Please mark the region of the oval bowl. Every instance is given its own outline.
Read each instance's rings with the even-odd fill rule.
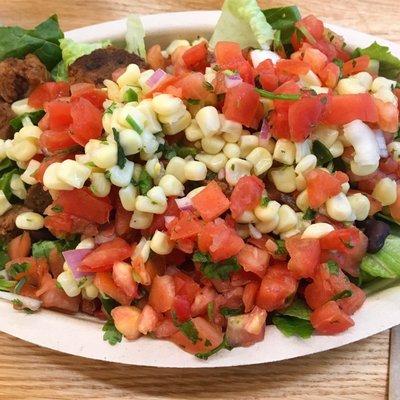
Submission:
[[[237,366],[271,362],[298,357],[340,347],[386,330],[400,323],[400,287],[385,290],[369,297],[363,306],[354,316],[355,326],[343,333],[335,336],[322,336],[316,335],[306,340],[285,337],[273,326],[267,326],[264,340],[249,348],[237,348],[231,351],[221,351],[206,362],[182,351],[172,343],[145,338],[130,342],[124,340],[115,346],[111,346],[102,339],[102,325],[97,321],[82,315],[71,316],[47,310],[43,310],[33,315],[15,311],[8,302],[0,300],[0,330],[13,336],[37,345],[73,355],[105,361],[136,365],[163,367],[199,368]],[[215,11],[191,12],[168,13],[142,16],[142,20],[146,31],[147,46],[156,43],[164,45],[177,38],[193,39],[199,36],[210,36],[221,12]],[[85,27],[68,32],[66,36],[74,40],[84,42],[108,39],[117,42],[123,40],[127,28],[125,19]],[[353,47],[366,47],[375,41],[390,48],[393,53],[400,57],[400,45],[350,29],[330,24],[325,24],[331,29],[343,36],[348,44]]]

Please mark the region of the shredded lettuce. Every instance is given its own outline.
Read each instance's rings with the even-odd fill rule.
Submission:
[[[400,259],[398,255],[400,254],[400,238],[391,234],[387,237],[383,248],[374,254],[367,254],[363,259],[361,263],[361,270],[373,277],[386,278],[391,279],[396,278],[400,278]]]
[[[68,76],[67,70],[70,65],[79,58],[83,56],[91,53],[95,50],[109,46],[112,43],[108,40],[99,42],[89,43],[78,43],[70,39],[60,39],[60,47],[62,54],[62,61],[53,69],[52,74],[54,81],[63,81],[67,80]]]
[[[138,15],[132,14],[127,17],[127,31],[125,39],[126,39],[126,50],[129,52],[134,53],[138,55],[144,59],[146,59],[146,52],[144,40],[145,35],[145,31],[142,23]]]
[[[353,53],[353,57],[357,57],[363,55],[368,55],[372,59],[379,61],[379,75],[385,77],[389,79],[400,80],[400,59],[393,55],[388,47],[380,45],[376,42],[375,42],[368,47],[363,49],[357,48]]]
[[[214,48],[217,42],[222,41],[233,41],[239,43],[242,48],[250,47],[257,48],[269,48],[274,38],[274,33],[273,29],[264,16],[263,12],[259,7],[256,0],[225,0],[222,9],[222,14],[216,26],[213,34],[210,40],[210,47]]]
[[[53,15],[30,31],[16,26],[4,27],[0,27],[0,61],[10,57],[22,58],[29,53],[35,54],[46,66],[49,71],[61,60],[61,52],[58,41],[65,36],[59,27],[57,15]]]

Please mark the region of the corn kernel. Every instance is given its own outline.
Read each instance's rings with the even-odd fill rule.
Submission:
[[[220,132],[221,126],[220,120],[218,112],[216,108],[212,106],[206,106],[199,110],[199,111],[196,115],[195,119],[199,126],[205,137],[209,137],[215,135]]]

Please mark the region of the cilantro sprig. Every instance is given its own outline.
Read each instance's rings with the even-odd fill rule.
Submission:
[[[115,345],[120,342],[121,342],[122,338],[122,335],[116,328],[113,320],[108,320],[104,325],[102,329],[104,333],[103,338],[104,341],[108,341],[110,345]]]
[[[201,271],[208,279],[228,280],[232,272],[239,271],[240,267],[235,256],[217,263],[212,261],[208,254],[199,252],[195,252],[193,255],[192,260],[202,264]]]

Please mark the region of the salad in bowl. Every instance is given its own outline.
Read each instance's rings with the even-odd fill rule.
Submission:
[[[400,282],[400,240],[396,225],[400,222],[399,137],[400,60],[377,42],[366,48],[349,48],[343,39],[312,15],[302,17],[295,6],[261,10],[255,1],[226,0],[212,36],[191,41],[180,37],[163,47],[159,44],[145,46],[145,31],[138,16],[128,16],[125,48],[111,41],[80,43],[64,37],[55,15],[32,30],[0,26],[0,299],[9,300],[18,312],[36,313],[43,307],[69,314],[82,313],[103,321],[104,339],[112,345],[144,336],[170,341],[203,360],[223,349],[247,347],[264,339],[266,325],[275,325],[285,336],[338,335],[354,326],[353,315],[362,307],[367,295]]]

